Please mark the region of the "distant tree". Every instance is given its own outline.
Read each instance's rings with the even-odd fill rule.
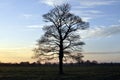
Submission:
[[[46,14],[43,15],[44,20],[46,23],[47,21],[49,25],[44,26],[43,29],[45,33],[44,34],[38,41],[38,47],[34,49],[35,53],[35,58],[38,58],[42,61],[48,59],[46,60],[57,59],[58,57],[59,63],[59,73],[62,74],[63,74],[63,60],[69,60],[70,58],[75,59],[79,59],[74,56],[79,56],[78,53],[81,52],[81,46],[85,44],[85,43],[80,40],[80,34],[76,33],[80,30],[83,30],[87,28],[88,28],[88,23],[83,21],[82,20],[79,16],[73,15],[75,14],[70,13],[70,8],[71,8],[69,4],[65,4],[57,6],[56,6]],[[82,56],[78,58],[80,59]]]
[[[92,62],[89,60],[88,60],[84,63],[89,64]]]
[[[95,60],[93,60],[92,62],[93,64],[97,64],[99,63]]]
[[[20,62],[21,65],[29,65],[31,63],[27,62]]]
[[[78,64],[83,63],[82,57],[83,58],[84,57],[81,53],[77,53],[77,55],[72,57],[77,61]]]

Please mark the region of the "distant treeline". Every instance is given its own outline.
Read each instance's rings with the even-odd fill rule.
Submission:
[[[31,63],[27,62],[13,63],[2,63],[1,61],[0,66],[56,66],[59,64],[57,63],[53,63],[47,62],[43,64],[38,62],[35,62]],[[109,63],[99,63],[96,61],[92,61],[86,60],[88,61],[82,61],[79,63],[64,63],[64,66],[82,66],[86,65],[84,66],[89,65],[100,65],[113,66],[111,65],[115,66],[113,65],[118,66],[116,65],[120,66],[120,63],[111,63],[113,62]]]

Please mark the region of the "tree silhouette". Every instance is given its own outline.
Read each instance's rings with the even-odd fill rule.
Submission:
[[[44,26],[43,29],[45,33],[44,34],[38,41],[38,47],[34,49],[35,53],[35,57],[40,59],[41,61],[44,60],[50,60],[54,58],[58,58],[59,62],[59,73],[62,74],[63,74],[63,60],[67,60],[68,58],[77,59],[79,58],[80,61],[80,57],[74,57],[79,55],[78,54],[80,51],[81,53],[81,46],[85,44],[85,43],[80,40],[80,36],[77,32],[80,30],[84,30],[84,29],[88,28],[88,23],[83,21],[82,20],[79,16],[73,15],[75,14],[70,13],[70,8],[71,8],[69,4],[64,4],[62,5],[56,6],[46,14],[43,15],[44,21],[48,23],[49,25]],[[81,57],[83,57],[82,55]]]

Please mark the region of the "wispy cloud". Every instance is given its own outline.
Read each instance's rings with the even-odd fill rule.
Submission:
[[[97,10],[81,10],[83,9],[79,10],[78,9],[70,11],[75,14],[80,16],[84,21],[91,21],[89,20],[96,18],[105,16],[103,15],[105,14],[101,11]]]
[[[83,7],[83,8],[87,7],[85,8],[90,7],[101,6],[106,5],[110,5],[118,1],[116,0],[79,0],[81,8]]]
[[[89,22],[92,18],[93,17],[81,17],[83,21]]]
[[[38,30],[42,31],[42,29],[44,25],[36,24],[32,25],[29,25],[25,27],[24,31],[34,31]]]
[[[76,0],[77,1],[75,2],[80,4],[81,5],[76,7],[80,8],[85,8],[98,6],[109,5],[110,5],[118,1],[119,0]],[[65,3],[67,3],[74,4],[72,3],[74,0],[39,0],[40,2],[46,4],[50,6],[59,5]]]
[[[31,14],[23,14],[23,17],[27,19],[33,17],[33,15]]]
[[[23,14],[22,15],[21,13],[20,18],[29,19],[34,19],[41,18],[41,15],[39,14],[25,13]]]
[[[42,28],[44,26],[40,25],[31,25],[27,26],[27,28],[34,29],[38,28]]]
[[[94,14],[98,14],[103,13],[101,11],[97,10],[88,10],[84,12]]]
[[[97,27],[91,28],[88,30],[83,31],[82,34],[82,38],[97,38],[110,37],[117,34],[120,34],[120,25],[112,25],[107,27],[105,26]]]
[[[60,5],[67,2],[67,0],[40,0],[40,2],[44,3],[50,6],[59,5]]]
[[[72,10],[73,13],[82,15],[83,16],[88,16],[92,14],[101,14],[104,13],[98,10],[84,10],[80,9],[82,10],[78,9],[80,10],[77,9],[76,10]]]
[[[112,5],[118,2],[118,0],[75,0],[77,1],[71,0],[39,0],[40,2],[45,4],[49,6],[60,5],[64,3],[68,3],[72,5],[73,5],[72,8],[72,12],[76,14],[81,16],[85,21],[88,21],[95,18],[102,17],[104,16],[104,13],[102,11],[98,10],[94,10],[95,7],[100,6]],[[84,9],[82,8],[86,8],[86,10]]]
[[[96,9],[96,7],[103,6],[115,5],[116,4],[120,1],[116,0],[77,0],[76,3],[77,4],[72,3],[70,4],[74,4],[73,9],[72,7],[72,12],[78,15],[79,15],[84,18],[84,17],[88,19],[86,20],[89,21],[89,20],[97,18],[106,16],[106,15],[102,10]],[[108,13],[107,16],[109,15]]]

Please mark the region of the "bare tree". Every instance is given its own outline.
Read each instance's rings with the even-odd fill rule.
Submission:
[[[81,53],[81,46],[85,44],[79,39],[81,39],[79,34],[77,33],[80,29],[81,30],[88,28],[88,23],[83,21],[82,21],[80,17],[75,15],[71,13],[70,12],[70,8],[71,8],[69,4],[64,4],[62,5],[56,6],[46,14],[43,15],[44,20],[46,23],[47,21],[49,25],[43,27],[44,32],[45,32],[43,36],[42,36],[38,42],[38,47],[34,50],[36,54],[35,53],[35,57],[40,59],[41,60],[50,60],[54,58],[58,58],[59,60],[59,73],[62,74],[63,74],[63,60],[67,60],[67,58],[71,58],[75,59],[77,58],[73,56],[79,56],[77,55],[80,51]],[[80,57],[79,58],[80,60]]]

